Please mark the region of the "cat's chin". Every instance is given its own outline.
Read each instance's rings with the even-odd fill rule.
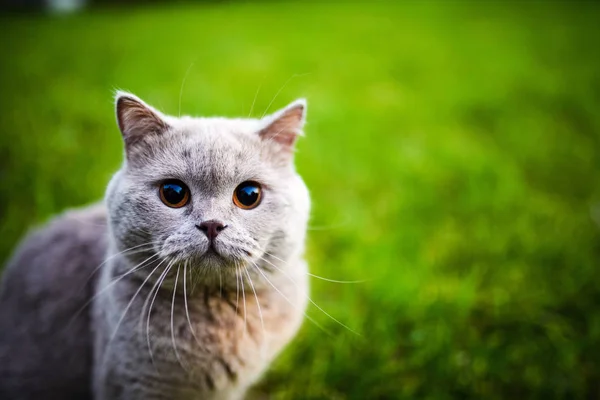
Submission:
[[[213,247],[209,247],[205,253],[201,255],[200,260],[203,263],[207,264],[224,266],[228,264],[232,264],[236,261],[229,259]]]
[[[248,263],[247,260],[243,260],[238,257],[234,257],[223,253],[212,247],[211,247],[201,254],[196,255],[192,257],[187,261],[191,267],[202,269],[213,269],[211,270],[220,269],[234,269],[239,267]]]

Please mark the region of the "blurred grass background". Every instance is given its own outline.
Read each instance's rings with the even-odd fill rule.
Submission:
[[[96,201],[122,158],[121,138],[114,122],[112,96],[114,88],[128,89],[167,113],[229,116],[262,115],[277,93],[271,111],[302,95],[309,100],[307,136],[300,144],[296,162],[312,193],[313,207],[308,256],[313,272],[333,279],[368,279],[365,283],[344,285],[314,280],[311,296],[324,310],[362,334],[357,337],[312,306],[309,314],[327,328],[329,335],[308,322],[258,388],[276,399],[493,398],[600,398],[600,54],[598,50],[600,7],[595,3],[469,2],[384,3],[222,2],[90,9],[72,16],[8,15],[0,16],[0,261],[5,261],[25,230],[64,209]]]

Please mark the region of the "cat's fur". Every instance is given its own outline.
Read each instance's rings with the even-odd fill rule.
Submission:
[[[305,121],[305,102],[299,101],[264,119],[176,118],[163,115],[131,94],[121,93],[117,97],[117,120],[125,142],[126,160],[110,183],[104,205],[67,213],[31,235],[18,249],[5,271],[0,294],[0,398],[5,399],[236,399],[241,398],[298,330],[307,303],[307,267],[302,258],[310,202],[305,185],[293,168],[293,147]],[[191,200],[184,208],[169,208],[160,201],[157,187],[166,179],[180,179],[190,188]],[[237,185],[248,180],[260,182],[264,191],[260,206],[246,211],[233,205],[232,194]],[[219,220],[228,226],[214,239],[219,256],[207,251],[209,240],[196,226],[206,220]]]

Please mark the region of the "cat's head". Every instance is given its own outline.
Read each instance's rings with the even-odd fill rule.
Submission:
[[[306,111],[305,101],[299,100],[263,119],[247,119],[172,117],[164,115],[131,94],[119,92],[116,98],[117,123],[124,139],[126,159],[123,166],[110,183],[106,196],[112,239],[117,251],[139,248],[123,253],[133,261],[140,262],[150,254],[155,261],[167,264],[185,265],[203,275],[220,274],[234,268],[250,267],[261,262],[268,256],[284,259],[302,252],[309,211],[309,196],[304,183],[295,171],[293,164],[294,145],[303,128]]]

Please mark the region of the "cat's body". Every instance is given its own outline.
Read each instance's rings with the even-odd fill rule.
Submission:
[[[29,238],[18,251],[6,270],[0,294],[0,399],[68,398],[73,399],[241,399],[299,328],[308,297],[307,268],[302,258],[309,203],[306,188],[292,166],[291,150],[304,118],[304,103],[296,103],[266,120],[178,119],[164,116],[131,95],[120,95],[116,111],[126,145],[127,161],[109,184],[105,205],[66,214]]]
[[[91,383],[92,359],[92,336],[89,310],[79,311],[93,295],[98,278],[93,273],[94,267],[102,263],[106,253],[107,239],[106,213],[100,208],[94,208],[84,211],[70,212],[58,218],[42,230],[32,233],[18,250],[4,272],[0,295],[0,399],[92,399]]]
[[[186,311],[182,280],[183,269],[179,271],[179,282],[173,299],[174,286],[170,284],[158,293],[153,305],[149,324],[147,313],[143,313],[145,301],[154,297],[150,292],[153,285],[144,286],[129,307],[130,318],[124,319],[117,330],[120,317],[140,287],[141,281],[122,280],[111,288],[110,303],[98,302],[96,321],[103,325],[96,337],[96,354],[102,355],[95,363],[96,392],[103,399],[237,399],[242,397],[248,387],[256,381],[275,356],[292,337],[299,326],[306,300],[306,268],[301,261],[292,283],[288,278],[272,280],[273,285],[286,296],[289,302],[272,287],[256,288],[256,298],[250,282],[245,278],[245,293],[230,287],[222,289],[217,286],[202,286],[199,282],[192,293],[187,292],[188,321]],[[119,275],[107,273],[99,284],[101,288]],[[171,270],[170,278],[174,282],[177,272]],[[165,324],[155,324],[155,320],[165,321]],[[110,334],[116,331],[116,335],[111,339]],[[149,337],[145,332],[148,323]],[[170,325],[173,311],[173,326]]]

